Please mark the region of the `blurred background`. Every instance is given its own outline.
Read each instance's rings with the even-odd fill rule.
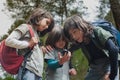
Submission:
[[[21,24],[25,22],[25,21],[30,15],[32,10],[38,7],[44,8],[52,13],[56,22],[56,25],[63,25],[64,20],[68,17],[74,14],[78,13],[82,15],[84,19],[91,22],[98,19],[105,19],[111,22],[115,25],[118,30],[120,30],[120,0],[1,0],[0,5],[0,40],[2,40],[6,38],[13,30]],[[71,76],[71,80],[84,80],[85,73],[87,72],[88,64],[86,60],[86,59],[82,53],[80,49],[74,52],[72,62],[74,67],[75,67],[77,71],[77,75],[75,76]],[[16,77],[5,72],[1,66],[0,67],[0,80],[14,80],[14,77]],[[46,36],[42,38],[43,43],[44,42],[47,35]],[[44,80],[45,75],[43,73],[43,80]]]

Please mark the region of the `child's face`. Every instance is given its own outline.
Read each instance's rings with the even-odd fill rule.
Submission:
[[[65,46],[66,42],[62,39],[61,39],[59,40],[55,43],[55,46],[60,49],[63,49]]]
[[[39,20],[39,24],[40,24],[37,28],[38,31],[43,31],[48,28],[51,22],[51,20],[47,18],[43,18],[40,22]]]
[[[69,30],[69,34],[70,34],[72,39],[80,43],[83,42],[83,31],[79,30],[81,29],[76,28],[75,29],[71,29]]]

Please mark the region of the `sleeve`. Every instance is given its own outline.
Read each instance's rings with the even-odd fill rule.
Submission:
[[[28,25],[26,24],[21,24],[20,26],[15,29],[15,31],[20,31],[21,32],[21,36],[25,35],[27,31],[29,31]]]
[[[81,44],[79,43],[77,44],[71,44],[68,50],[71,52],[73,52],[81,48]]]
[[[60,65],[58,60],[56,59],[55,58],[55,51],[50,51],[52,52],[46,53],[44,59],[45,57],[45,62],[47,63],[48,67],[52,69],[56,69],[60,67],[62,67],[62,65]],[[57,54],[57,53],[56,52],[56,54]]]
[[[72,56],[69,62],[69,68],[72,69],[73,67],[72,60]]]
[[[108,39],[106,42],[105,46],[106,48],[109,52],[108,51],[110,62],[111,70],[110,75],[110,79],[113,80],[114,80],[115,76],[117,75],[118,69],[118,55],[119,49],[118,48],[111,39]]]
[[[25,34],[27,34],[25,33],[29,30],[27,26],[28,25],[22,24],[24,25],[21,25],[12,32],[5,41],[5,43],[7,46],[19,49],[23,49],[28,47],[29,45],[29,43],[27,41],[23,40],[24,41],[20,40],[19,39]]]
[[[46,59],[46,63],[47,63],[49,68],[53,69],[57,69],[58,68],[63,66],[61,65],[60,65],[58,60],[52,59]]]

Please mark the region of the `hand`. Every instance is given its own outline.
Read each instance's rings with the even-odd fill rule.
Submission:
[[[111,74],[106,74],[103,79],[104,80],[110,80],[109,75]]]
[[[38,43],[38,39],[34,37],[32,37],[29,42],[29,47],[31,48]]]
[[[58,54],[59,64],[61,65],[65,63],[65,62],[70,60],[71,54],[71,52],[66,53],[62,56],[60,52]]]
[[[41,47],[43,52],[44,53],[48,53],[52,51],[54,49],[49,45],[47,46],[43,46]]]
[[[69,74],[72,75],[76,75],[77,73],[77,71],[73,68],[69,70]]]

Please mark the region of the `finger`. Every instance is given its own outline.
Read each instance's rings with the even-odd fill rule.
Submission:
[[[41,48],[43,52],[44,54],[45,52],[44,46],[43,45]]]
[[[37,44],[38,43],[38,39],[34,37],[32,37],[33,41],[33,42]]]
[[[45,46],[44,48],[44,52],[48,53],[52,51],[50,50],[49,50],[48,46]]]
[[[71,58],[67,55],[66,55],[63,57],[64,61],[67,61]]]
[[[71,57],[71,52],[69,50],[68,53],[69,57]]]
[[[64,57],[70,58],[71,56],[71,52],[69,51],[70,52],[66,52],[64,55]]]
[[[111,80],[109,78],[109,74],[107,74],[104,76],[104,80]]]
[[[42,49],[43,53],[49,53],[49,51],[47,51],[46,47],[42,46]]]
[[[72,70],[71,70],[68,72],[72,75],[76,75],[76,72]]]
[[[71,70],[70,74],[73,75],[74,74]]]
[[[65,53],[62,58],[65,60],[63,61],[67,61],[68,60],[68,56],[67,53]]]
[[[67,57],[68,55],[68,53],[64,52],[66,53],[62,56]]]
[[[52,47],[48,45],[49,46],[46,46],[47,51],[50,52],[54,49]]]
[[[66,53],[66,55],[65,56],[67,60],[70,60],[71,54],[70,53]]]
[[[49,45],[48,44],[48,49],[51,51],[54,49]]]
[[[58,53],[58,59],[60,60],[62,57],[61,53],[59,51]]]

